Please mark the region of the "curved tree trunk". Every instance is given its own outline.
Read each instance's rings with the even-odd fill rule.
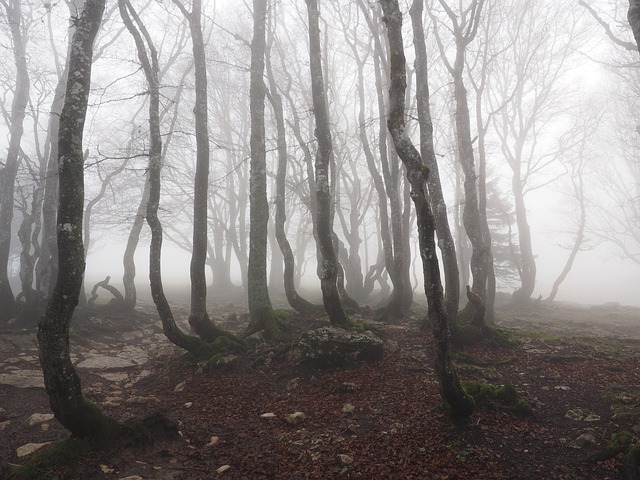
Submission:
[[[276,194],[275,205],[276,209],[275,220],[275,236],[284,259],[284,287],[287,300],[292,308],[301,313],[306,313],[319,310],[322,306],[313,304],[298,294],[295,284],[295,261],[292,249],[286,235],[285,225],[286,221],[286,207],[285,203],[286,189],[285,180],[286,180],[288,157],[287,150],[284,111],[281,96],[278,89],[272,69],[270,51],[267,51],[265,56],[267,77],[269,82],[269,99],[272,106],[276,123],[277,139],[278,167],[276,177]]]
[[[146,175],[143,192],[127,241],[125,251],[123,255],[123,268],[124,304],[123,308],[126,310],[133,310],[137,302],[137,290],[135,284],[136,269],[135,260],[135,252],[137,248],[144,223],[144,219],[149,196],[149,183]]]
[[[326,100],[321,59],[319,20],[319,14],[317,0],[306,0],[307,5],[309,28],[309,47],[311,83],[314,113],[316,124],[315,134],[318,144],[318,149],[315,162],[315,187],[317,211],[317,240],[322,258],[319,272],[324,306],[332,326],[350,327],[351,323],[343,307],[337,287],[338,261],[333,242],[333,232],[331,206],[330,165],[332,157],[332,144]]]
[[[427,56],[422,16],[423,10],[423,0],[415,0],[410,10],[413,28],[414,44],[416,55],[415,63],[416,79],[416,95],[418,119],[420,127],[420,153],[425,164],[429,169],[429,176],[427,180],[438,240],[438,245],[442,254],[445,280],[445,298],[447,317],[451,332],[455,334],[455,330],[457,326],[456,319],[459,304],[460,292],[459,273],[454,239],[448,222],[447,209],[440,180],[438,164],[436,159],[433,136],[433,126],[429,103],[430,94],[428,81]]]
[[[163,289],[161,269],[161,259],[163,235],[163,230],[158,215],[161,185],[162,153],[162,143],[160,131],[159,106],[160,102],[157,53],[149,35],[131,4],[128,0],[118,0],[118,4],[123,21],[135,41],[139,59],[148,84],[149,98],[149,122],[150,140],[148,174],[149,196],[146,213],[147,222],[151,230],[151,238],[149,258],[149,273],[151,293],[163,326],[163,331],[169,340],[176,345],[195,355],[205,357],[214,353],[216,349],[199,338],[185,334],[177,325]]]
[[[77,18],[69,60],[69,79],[67,83],[66,98],[60,120],[59,151],[59,201],[57,227],[58,235],[59,269],[55,286],[39,326],[38,335],[40,359],[44,376],[44,381],[50,404],[56,419],[75,436],[101,440],[114,436],[118,431],[118,423],[106,416],[93,404],[82,396],[80,380],[71,362],[69,348],[69,325],[79,297],[84,271],[84,250],[82,238],[82,220],[84,196],[84,164],[82,144],[83,131],[89,94],[94,40],[100,26],[106,0],[87,0],[81,13]]]
[[[11,112],[11,127],[8,150],[4,168],[0,172],[0,320],[7,320],[16,314],[16,305],[14,295],[9,282],[8,269],[11,241],[12,221],[13,217],[15,182],[20,161],[20,146],[24,128],[23,124],[29,97],[30,82],[26,62],[26,41],[20,0],[8,0],[4,5],[6,12],[7,22],[10,26],[16,72],[16,86],[13,98]]]
[[[427,181],[429,173],[428,167],[422,163],[421,156],[412,143],[407,131],[404,118],[405,110],[406,65],[402,35],[402,17],[396,0],[381,0],[384,12],[390,48],[391,82],[389,93],[389,112],[387,125],[397,151],[407,170],[407,177],[411,185],[411,196],[416,208],[420,251],[423,264],[425,291],[429,307],[429,314],[432,320],[436,362],[435,368],[439,378],[443,399],[450,405],[453,417],[466,418],[472,414],[475,406],[473,398],[467,394],[460,382],[450,355],[450,337],[436,251],[435,232],[435,223],[429,200]]]

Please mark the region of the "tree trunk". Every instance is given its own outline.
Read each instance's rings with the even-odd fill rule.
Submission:
[[[438,245],[442,254],[445,283],[445,300],[447,316],[450,330],[455,336],[456,319],[459,303],[460,287],[458,266],[454,239],[448,222],[447,209],[440,180],[438,164],[435,153],[433,135],[433,126],[429,103],[430,96],[428,80],[427,56],[422,16],[423,10],[423,0],[415,0],[410,10],[410,14],[412,21],[415,53],[416,89],[416,96],[418,119],[420,127],[420,153],[425,164],[429,169],[428,186],[438,240]]]
[[[640,0],[629,0],[628,21],[632,29],[637,46],[640,52]]]
[[[158,215],[161,185],[162,153],[162,139],[160,131],[160,117],[159,112],[160,98],[158,74],[159,70],[156,50],[146,29],[131,4],[128,0],[119,0],[118,4],[123,21],[135,41],[139,59],[148,84],[149,98],[149,129],[150,133],[148,175],[149,195],[146,213],[147,222],[151,231],[151,238],[149,258],[149,273],[151,293],[161,321],[164,333],[171,342],[197,356],[204,357],[212,355],[217,350],[211,345],[206,343],[197,337],[190,336],[181,331],[177,325],[163,289],[161,269],[161,262],[163,231]]]
[[[277,317],[274,312],[269,295],[267,279],[267,249],[269,210],[266,189],[266,154],[264,112],[265,108],[265,93],[266,89],[263,78],[264,72],[266,40],[265,32],[267,8],[267,0],[253,0],[253,37],[251,45],[250,94],[251,133],[250,138],[251,153],[250,172],[250,222],[248,276],[248,302],[251,319],[247,333],[263,330],[270,336],[277,336],[281,333]]]
[[[287,219],[285,199],[286,195],[286,181],[288,157],[286,139],[285,120],[282,99],[276,83],[272,68],[270,50],[265,54],[267,76],[269,83],[269,99],[272,106],[276,123],[278,163],[276,178],[276,194],[275,205],[276,209],[275,220],[275,234],[278,245],[282,253],[284,262],[284,287],[287,300],[291,307],[301,313],[307,313],[318,310],[322,306],[313,304],[298,294],[295,283],[295,261],[292,249],[286,235],[285,224]]]
[[[87,0],[83,10],[77,18],[69,59],[69,77],[66,90],[66,97],[60,120],[59,150],[59,198],[57,226],[58,236],[59,268],[55,286],[43,316],[40,320],[38,334],[39,350],[45,385],[51,407],[57,420],[75,436],[101,440],[111,437],[118,432],[118,423],[101,413],[97,406],[83,398],[80,380],[71,362],[69,348],[69,325],[79,297],[84,271],[84,250],[82,238],[82,220],[84,196],[84,164],[82,144],[83,132],[89,94],[94,40],[100,26],[106,0]]]
[[[515,210],[518,229],[518,235],[520,251],[520,275],[521,285],[513,294],[513,299],[518,303],[525,303],[529,301],[534,290],[536,278],[536,266],[533,252],[530,227],[528,221],[526,208],[521,180],[520,171],[516,168],[512,181],[512,187],[514,195]]]
[[[16,314],[16,302],[9,281],[8,271],[14,203],[15,182],[20,161],[20,145],[24,129],[23,124],[29,97],[30,82],[26,62],[26,41],[21,6],[21,2],[17,0],[8,0],[4,5],[11,32],[14,60],[16,68],[16,86],[13,98],[11,111],[9,144],[4,168],[0,172],[0,321],[8,320]]]
[[[452,415],[457,418],[465,418],[471,415],[474,409],[474,400],[466,392],[460,382],[450,355],[450,336],[436,251],[435,232],[435,223],[429,200],[427,181],[429,173],[428,167],[422,163],[421,156],[412,143],[407,131],[404,118],[405,110],[406,65],[402,35],[402,17],[396,0],[381,0],[390,48],[391,82],[389,93],[389,112],[387,125],[397,151],[407,170],[407,177],[411,185],[411,196],[416,209],[420,251],[423,264],[425,291],[429,307],[429,313],[433,326],[434,345],[436,353],[435,368],[440,382],[442,398],[450,405]],[[424,101],[418,104],[424,106]]]
[[[131,229],[129,233],[123,258],[123,265],[124,271],[123,275],[124,297],[124,304],[123,308],[126,310],[133,310],[137,302],[137,292],[135,282],[136,269],[135,260],[135,252],[137,248],[144,223],[144,218],[149,196],[149,184],[147,176],[145,176],[143,192],[140,201]]]
[[[322,258],[319,273],[324,306],[332,326],[350,327],[351,323],[344,310],[337,287],[338,264],[337,257],[333,242],[333,236],[330,175],[329,169],[332,158],[332,140],[330,131],[322,67],[322,62],[320,43],[319,14],[317,0],[306,0],[307,5],[309,28],[309,47],[311,84],[314,113],[316,124],[315,134],[318,145],[315,163],[315,186],[317,213],[317,240]]]

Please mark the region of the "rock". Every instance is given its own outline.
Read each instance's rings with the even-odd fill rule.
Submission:
[[[27,456],[40,449],[52,443],[53,442],[46,442],[42,443],[28,443],[22,446],[17,448],[16,453],[19,458]]]
[[[109,466],[104,464],[100,464],[100,470],[104,473],[106,474],[115,472],[115,469],[110,467]]]
[[[33,426],[44,423],[48,422],[54,419],[54,415],[52,414],[34,413],[26,420],[26,424],[29,426]]]
[[[160,403],[160,401],[157,397],[153,396],[135,396],[128,398],[125,402],[125,403],[130,404],[137,404],[156,403]]]
[[[129,358],[124,358],[101,355],[96,355],[88,358],[77,365],[78,368],[83,368],[100,371],[128,368],[136,366],[138,363]]]
[[[574,448],[583,448],[596,445],[597,441],[593,434],[589,433],[582,433],[572,442],[568,445]]]
[[[293,425],[293,426],[298,425],[303,422],[306,418],[306,415],[302,412],[298,411],[291,414],[289,414],[285,416],[285,420],[288,424]]]
[[[41,370],[16,370],[9,373],[0,374],[0,385],[7,385],[19,388],[44,388],[44,382],[42,372]]]
[[[220,474],[225,472],[229,470],[232,467],[229,465],[224,465],[216,469],[216,472]]]
[[[346,403],[342,408],[342,412],[345,413],[349,414],[354,413],[355,409],[355,408],[352,404]]]
[[[301,353],[302,362],[307,362],[321,368],[328,368],[345,365],[359,361],[376,361],[382,358],[384,349],[382,340],[370,332],[359,333],[334,327],[323,327],[306,333],[300,338],[297,346]]]
[[[219,437],[217,436],[212,436],[210,441],[204,446],[209,447],[210,447],[214,446],[219,443]]]
[[[558,385],[553,388],[557,390],[567,391],[571,389],[569,386],[563,385]]]
[[[176,385],[176,386],[173,391],[175,393],[177,393],[183,391],[186,385],[186,381],[183,381]]]
[[[354,459],[350,456],[345,454],[340,454],[337,456],[338,462],[339,462],[341,466],[347,466],[352,464]]]
[[[276,418],[276,414],[272,412],[268,412],[260,415],[261,418],[266,419],[271,419]]]
[[[576,408],[574,409],[568,410],[565,415],[565,417],[575,421],[581,421],[584,417],[585,416],[583,412],[580,408]]]
[[[0,422],[0,432],[4,430],[11,424],[11,420],[5,420],[7,421]]]
[[[358,390],[359,386],[355,383],[351,382],[344,382],[340,385],[339,390],[340,392],[345,393],[353,392],[357,390]]]
[[[141,477],[137,475],[131,475],[133,476],[122,477],[118,480],[144,480],[143,477]]]
[[[299,387],[299,378],[297,377],[292,379],[287,383],[286,387],[287,391],[291,391]]]
[[[598,415],[594,413],[590,413],[584,419],[584,421],[589,422],[596,422],[601,420],[601,417]]]
[[[192,407],[193,406],[193,402],[186,402],[184,405],[185,409],[186,407],[187,409]]]

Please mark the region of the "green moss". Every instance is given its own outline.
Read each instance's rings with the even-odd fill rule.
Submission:
[[[476,405],[480,406],[484,405],[494,409],[508,411],[521,416],[528,416],[532,414],[532,408],[527,402],[523,400],[512,383],[507,383],[499,387],[486,383],[474,381],[463,381],[462,384],[466,391],[474,398]]]
[[[623,452],[627,451],[629,449],[629,452],[635,448],[630,449],[629,448],[633,440],[633,433],[625,430],[622,431],[611,433],[610,441],[607,446],[599,450],[590,456],[589,461],[596,462],[607,460],[612,458]]]
[[[72,438],[64,441],[55,443],[32,454],[26,464],[13,468],[8,475],[9,480],[59,480],[65,478],[72,478],[77,469],[78,464],[93,460],[97,457],[97,451],[92,443],[76,438]]]

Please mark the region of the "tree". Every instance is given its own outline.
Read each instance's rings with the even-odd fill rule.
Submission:
[[[9,283],[8,267],[14,206],[14,197],[16,177],[21,155],[21,141],[24,129],[23,125],[26,110],[29,99],[30,81],[27,66],[25,21],[24,23],[20,0],[2,0],[1,3],[4,8],[10,28],[13,47],[13,55],[16,68],[16,81],[11,110],[9,148],[4,166],[0,172],[0,321],[7,320],[13,317],[16,312],[16,305],[13,292]]]
[[[250,198],[250,223],[248,277],[248,301],[251,320],[247,333],[263,330],[270,336],[277,336],[281,334],[278,319],[273,309],[269,295],[267,277],[267,248],[269,212],[266,189],[266,155],[264,113],[265,107],[265,93],[266,89],[263,78],[265,61],[267,0],[253,0],[253,38],[251,43],[250,96],[251,133],[250,143],[251,147]]]
[[[418,111],[420,130],[420,153],[425,164],[429,169],[429,175],[427,181],[436,230],[442,255],[445,279],[445,297],[447,317],[451,331],[455,336],[456,318],[459,304],[460,284],[455,244],[447,216],[447,209],[440,180],[438,164],[435,153],[433,134],[433,124],[431,116],[429,102],[430,98],[426,46],[424,38],[423,15],[423,0],[413,2],[410,12],[412,22],[414,46],[416,54],[415,62],[416,80],[416,100],[419,104]]]
[[[632,29],[639,52],[640,50],[640,0],[629,0],[628,19],[630,25]]]
[[[160,98],[159,83],[159,69],[156,49],[149,34],[129,0],[119,0],[118,4],[123,21],[135,41],[138,57],[148,85],[149,101],[149,132],[150,138],[149,149],[148,180],[149,192],[146,214],[147,222],[151,230],[151,240],[149,258],[149,273],[151,293],[162,323],[164,333],[171,342],[178,346],[199,357],[207,357],[218,351],[215,346],[204,341],[200,338],[185,334],[177,325],[163,289],[161,267],[161,259],[163,235],[162,225],[158,217],[158,212],[160,200],[162,157],[162,139],[160,129],[159,103]]]
[[[472,288],[484,302],[487,293],[488,257],[487,240],[484,235],[480,217],[478,188],[472,140],[467,92],[464,82],[464,74],[466,50],[476,36],[484,0],[472,0],[466,7],[462,8],[458,17],[445,0],[439,1],[451,23],[450,29],[454,36],[455,44],[455,57],[453,65],[447,58],[443,42],[438,32],[438,21],[431,9],[427,10],[434,23],[437,43],[444,63],[453,80],[454,87],[456,136],[459,159],[464,175],[464,199],[463,222],[467,235],[472,246],[471,269],[473,280]],[[484,324],[484,305],[475,310],[473,322],[480,325]]]
[[[59,156],[59,199],[57,220],[59,267],[55,286],[48,303],[44,314],[39,323],[38,336],[40,356],[45,385],[51,407],[57,420],[74,435],[83,438],[102,440],[118,434],[118,424],[112,419],[104,415],[96,406],[83,397],[80,380],[71,361],[69,349],[69,328],[72,315],[78,302],[84,270],[84,250],[82,236],[82,220],[84,196],[84,162],[82,140],[90,88],[93,51],[93,43],[100,26],[106,0],[86,0],[84,7],[75,21],[76,28],[72,40],[69,61],[69,78],[67,83],[65,100],[60,119]]]
[[[308,16],[310,70],[313,106],[316,125],[315,134],[318,145],[315,161],[315,189],[317,213],[316,221],[317,227],[317,240],[321,256],[319,274],[324,306],[332,325],[336,326],[349,327],[351,323],[344,310],[337,287],[338,262],[333,240],[333,233],[331,203],[330,164],[332,160],[332,142],[326,100],[326,94],[323,77],[322,58],[320,43],[319,14],[317,0],[306,0]]]
[[[295,284],[295,260],[291,246],[287,238],[285,227],[286,219],[286,182],[288,158],[285,119],[282,97],[278,90],[271,60],[271,50],[275,36],[274,27],[270,31],[270,45],[265,54],[266,72],[269,83],[268,96],[273,109],[276,124],[278,164],[276,178],[276,192],[275,205],[276,209],[275,222],[275,233],[276,239],[283,256],[284,266],[284,288],[287,299],[291,307],[301,313],[317,311],[320,306],[312,304],[298,294]]]
[[[436,250],[435,233],[435,222],[430,202],[427,179],[430,172],[409,137],[404,119],[405,114],[406,64],[402,34],[402,15],[399,9],[397,0],[382,0],[381,4],[384,12],[384,20],[386,24],[390,51],[390,66],[391,82],[389,90],[389,111],[387,125],[399,157],[406,167],[408,179],[411,185],[411,196],[416,210],[420,250],[423,266],[425,293],[428,301],[430,317],[433,323],[434,344],[436,353],[435,366],[441,386],[441,396],[450,405],[452,416],[459,418],[466,418],[472,414],[475,406],[473,398],[467,394],[461,384],[450,355],[450,336]],[[430,114],[423,108],[427,99],[422,99],[419,105],[424,127],[430,122],[426,118]],[[423,0],[415,0],[413,8],[421,8],[415,4]],[[428,129],[424,134],[429,135]]]

